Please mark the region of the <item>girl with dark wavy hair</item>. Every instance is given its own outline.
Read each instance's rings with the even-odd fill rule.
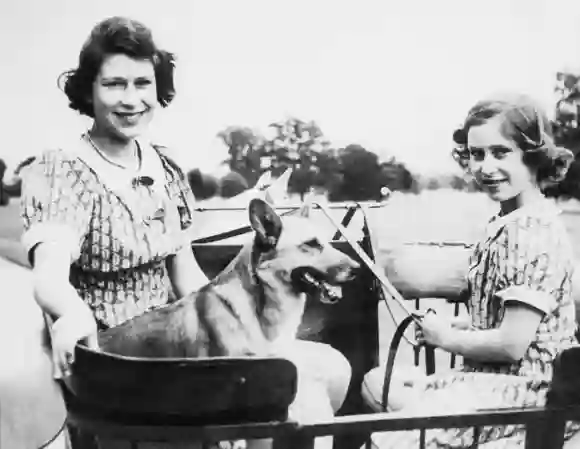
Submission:
[[[563,178],[572,160],[571,152],[554,144],[550,122],[539,106],[528,96],[505,94],[480,101],[470,109],[463,125],[453,136],[457,147],[453,156],[475,179],[485,193],[499,205],[499,211],[488,223],[482,238],[475,247],[467,274],[469,321],[452,320],[427,312],[418,330],[418,340],[463,357],[463,366],[457,370],[403,381],[395,387],[391,409],[413,409],[428,412],[544,405],[546,393],[552,378],[553,361],[560,351],[577,344],[575,307],[571,292],[574,261],[566,230],[555,204],[543,196],[542,187]],[[480,430],[479,441],[488,449],[523,447],[526,435],[523,426],[490,426]],[[473,428],[462,429],[427,430],[426,448],[470,448],[473,443]],[[395,432],[373,434],[374,444],[381,449],[409,447],[418,447],[419,432]],[[377,368],[366,376],[363,393],[370,406],[378,410],[385,368]],[[579,427],[570,425],[567,430],[568,439]]]
[[[206,281],[194,258],[186,232],[192,225],[193,194],[181,169],[169,157],[165,148],[147,139],[146,133],[156,110],[169,105],[174,97],[174,55],[157,47],[149,28],[137,21],[122,17],[111,17],[97,24],[82,47],[77,68],[61,75],[58,82],[69,100],[70,108],[92,119],[92,126],[80,136],[65,140],[61,147],[44,151],[32,162],[23,175],[22,214],[24,225],[22,240],[32,266],[36,300],[46,314],[52,317],[51,338],[55,378],[68,373],[76,343],[83,339],[95,348],[97,330],[111,327],[142,313],[150,308],[167,304],[171,297],[181,297],[198,288]],[[42,424],[27,421],[27,415],[20,416],[17,425],[29,430],[21,433],[29,440],[19,447],[39,447],[56,435],[65,418],[62,413],[51,413]]]

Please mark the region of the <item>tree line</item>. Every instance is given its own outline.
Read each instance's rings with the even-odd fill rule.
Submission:
[[[330,201],[358,200],[380,200],[381,190],[385,186],[392,190],[409,191],[418,190],[414,177],[404,164],[391,157],[388,161],[380,161],[378,155],[357,144],[352,144],[342,148],[333,148],[318,125],[313,121],[304,121],[297,118],[289,118],[270,124],[273,134],[269,139],[248,127],[234,126],[229,127],[218,134],[228,149],[228,158],[222,162],[228,165],[232,173],[236,173],[240,182],[252,187],[264,171],[270,170],[275,178],[289,167],[293,169],[289,182],[289,192],[303,195],[313,189],[327,192]]]

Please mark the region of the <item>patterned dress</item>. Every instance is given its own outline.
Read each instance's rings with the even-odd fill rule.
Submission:
[[[161,148],[140,140],[141,164],[139,172],[132,174],[105,161],[89,144],[85,134],[62,149],[44,151],[24,173],[21,209],[25,230],[21,240],[28,252],[41,242],[54,242],[70,253],[71,265],[70,281],[84,301],[91,307],[101,329],[111,327],[140,314],[153,307],[167,304],[171,289],[165,262],[168,256],[175,254],[188,243],[186,230],[191,226],[193,195],[183,173]]]
[[[462,368],[455,372],[431,376],[419,387],[422,394],[421,413],[509,407],[540,406],[545,404],[545,396],[552,377],[552,362],[559,352],[577,344],[575,333],[576,328],[574,303],[571,294],[573,267],[573,258],[566,230],[558,215],[559,211],[553,203],[544,199],[503,216],[496,216],[489,222],[483,239],[476,245],[470,263],[468,278],[470,293],[469,308],[474,330],[494,329],[499,326],[508,302],[524,303],[544,313],[535,337],[520,363],[487,363],[466,359]],[[490,426],[481,430],[479,443],[488,443],[482,447],[496,449],[524,447],[525,433],[523,426]],[[426,431],[426,448],[470,448],[473,442],[473,428],[465,429],[435,429]],[[419,448],[419,431],[375,433],[372,442],[380,449]],[[571,437],[578,427],[570,423],[566,437]]]

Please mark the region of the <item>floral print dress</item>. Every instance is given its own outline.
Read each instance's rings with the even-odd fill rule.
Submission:
[[[467,279],[470,291],[469,310],[474,330],[494,329],[499,326],[505,310],[505,304],[511,302],[524,303],[544,313],[534,340],[521,361],[516,363],[487,363],[466,359],[461,369],[451,373],[429,376],[421,387],[423,398],[420,413],[455,411],[492,408],[540,406],[545,404],[547,390],[552,377],[552,363],[559,352],[577,344],[575,333],[576,327],[574,302],[571,295],[573,266],[573,255],[565,228],[558,215],[559,211],[551,201],[543,199],[504,216],[496,216],[488,223],[484,237],[476,246],[472,255]],[[487,449],[496,449],[524,447],[525,427],[516,425],[488,427],[481,429],[479,441]],[[473,428],[459,429],[435,429],[426,431],[426,448],[469,448],[473,443]],[[419,448],[419,431],[374,433],[372,438],[374,445],[381,449]],[[569,423],[567,434],[568,439],[579,427]]]
[[[53,242],[69,253],[71,262],[70,280],[80,296],[91,308],[101,329],[111,327],[140,314],[153,307],[167,304],[171,290],[165,260],[189,244],[188,233],[192,220],[193,194],[181,170],[165,153],[164,149],[140,140],[141,166],[137,173],[130,173],[107,162],[91,147],[85,135],[63,148],[43,152],[24,174],[21,213],[24,223],[23,243],[27,251],[44,242]]]

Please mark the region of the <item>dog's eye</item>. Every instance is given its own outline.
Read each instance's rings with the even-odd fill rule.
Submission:
[[[324,249],[323,248],[322,244],[315,238],[314,238],[303,243],[304,246],[315,249],[320,250]]]

